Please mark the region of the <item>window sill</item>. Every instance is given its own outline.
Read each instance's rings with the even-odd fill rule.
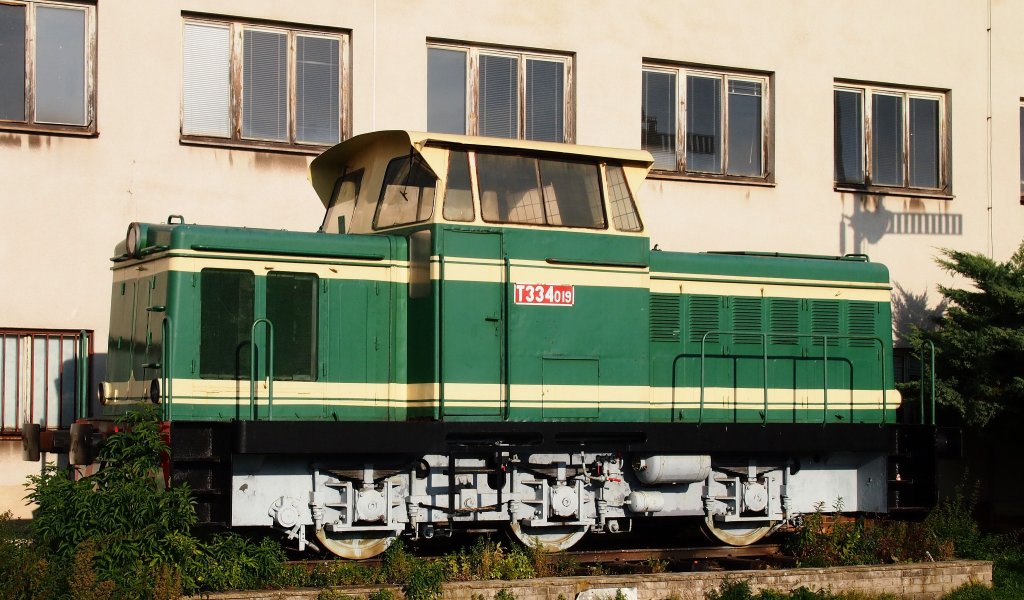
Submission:
[[[711,183],[766,187],[775,187],[776,183],[768,177],[756,178],[722,175],[705,175],[658,170],[651,170],[647,176],[648,179],[672,181],[681,181],[705,183]]]
[[[185,145],[207,147],[216,147],[235,150],[243,150],[314,156],[318,155],[333,146],[330,145],[300,145],[285,143],[250,140],[236,140],[212,137],[180,135],[180,144]]]
[[[834,191],[842,193],[848,193],[878,196],[888,196],[922,198],[927,198],[941,200],[954,200],[955,196],[944,191],[938,190],[876,186],[857,186],[834,184]]]
[[[92,138],[99,137],[95,125],[83,126],[27,123],[9,122],[0,122],[0,131],[14,132],[27,134],[61,136],[73,137]]]

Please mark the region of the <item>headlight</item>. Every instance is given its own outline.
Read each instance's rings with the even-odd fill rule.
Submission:
[[[139,258],[144,244],[144,233],[141,225],[137,222],[134,222],[129,225],[126,236],[126,250],[129,256],[135,258]]]

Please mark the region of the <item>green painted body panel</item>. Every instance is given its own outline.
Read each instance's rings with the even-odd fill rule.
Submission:
[[[267,272],[260,264],[272,259],[299,274],[325,265],[337,272],[351,265],[388,271],[402,268],[389,266],[393,253],[404,261],[405,239],[379,236],[343,236],[200,226],[150,226],[148,234],[164,247],[136,262],[114,266],[133,273],[140,263],[148,270],[160,271],[158,275],[117,282],[113,285],[107,380],[112,382],[141,381],[128,396],[104,405],[104,414],[113,415],[124,411],[131,401],[145,400],[150,380],[161,378],[161,369],[145,369],[143,365],[163,362],[162,319],[168,318],[171,341],[165,374],[179,386],[172,389],[171,418],[186,420],[248,419],[252,416],[248,366],[238,369],[237,378],[201,377],[201,296],[203,291],[201,271],[166,271],[168,257],[181,256],[194,261],[195,269],[211,268],[254,271],[253,317],[267,317]],[[316,285],[315,375],[293,382],[274,381],[279,388],[286,383],[300,383],[301,394],[274,393],[273,418],[283,420],[367,420],[406,419],[404,407],[394,407],[388,400],[386,383],[404,379],[405,357],[397,352],[395,327],[405,329],[406,287],[384,274],[374,280],[321,278]],[[257,381],[265,381],[268,374],[266,332],[262,325],[256,330]],[[257,383],[256,418],[268,417],[266,386]],[[353,397],[331,384],[386,384],[382,387],[370,385]],[[179,392],[185,381],[192,381],[193,393]],[[229,385],[230,392],[209,393],[218,386]],[[237,350],[248,361],[249,346]],[[165,308],[159,312],[144,310],[155,305]],[[176,255],[175,250],[192,250],[186,254]],[[350,400],[365,400],[353,407]]]
[[[746,277],[770,277],[784,279],[797,279],[851,282],[889,286],[889,270],[882,264],[868,262],[860,258],[828,257],[802,257],[790,255],[705,253],[667,252],[653,251],[650,260],[652,276],[662,273],[669,274],[678,273]]]
[[[665,278],[719,284],[765,278],[781,285],[880,290],[889,286],[886,267],[862,261],[771,256],[650,252],[647,237],[535,228],[430,225],[386,235],[332,235],[200,226],[150,226],[147,235],[158,248],[141,261],[155,265],[182,250],[195,265],[190,269],[128,280],[113,286],[108,381],[150,381],[161,371],[147,366],[163,362],[161,320],[169,318],[172,341],[166,375],[181,387],[190,380],[193,393],[173,390],[172,419],[198,420],[268,418],[264,330],[258,328],[257,406],[250,407],[248,374],[219,382],[230,386],[228,392],[203,392],[215,382],[200,377],[202,264],[253,271],[253,318],[267,317],[267,272],[261,262],[284,263],[288,271],[378,269],[374,278],[319,278],[316,293],[315,377],[301,382],[275,380],[273,420],[381,420],[528,421],[551,420],[629,422],[894,422],[894,408],[852,407],[850,395],[892,390],[891,314],[888,302],[818,299],[651,293],[651,281]],[[574,284],[573,306],[515,304],[514,285],[539,282]],[[420,255],[410,256],[409,233],[430,237]],[[436,277],[418,287],[404,280],[433,270]],[[828,411],[823,407],[825,377],[828,381]],[[119,404],[106,407],[111,414],[124,408]],[[163,312],[147,311],[150,306],[167,306]],[[763,403],[766,387],[770,398],[767,411]],[[137,261],[114,267],[133,269]]]

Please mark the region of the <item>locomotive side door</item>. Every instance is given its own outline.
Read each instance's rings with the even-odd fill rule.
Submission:
[[[506,272],[502,248],[502,233],[493,231],[445,229],[443,233],[443,245],[439,254],[440,286],[440,397],[442,416],[502,416],[505,402],[505,375],[504,371]]]

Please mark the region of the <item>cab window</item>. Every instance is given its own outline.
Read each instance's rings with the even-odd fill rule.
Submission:
[[[476,157],[478,182],[482,218],[488,222],[602,229],[606,228],[598,165],[593,163],[495,154],[478,153]]]
[[[425,221],[431,217],[433,211],[436,177],[417,154],[394,159],[387,166],[375,217],[374,228],[381,229]]]

